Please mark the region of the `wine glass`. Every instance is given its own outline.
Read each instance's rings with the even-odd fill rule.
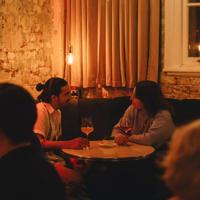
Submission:
[[[89,135],[92,131],[93,133],[94,128],[93,124],[92,119],[91,117],[84,117],[83,119],[82,117],[81,124],[81,131],[85,134],[86,134],[87,139],[89,142]],[[89,149],[89,145],[88,147],[85,148],[88,149]]]

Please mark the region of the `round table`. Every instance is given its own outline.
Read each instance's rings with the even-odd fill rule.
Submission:
[[[113,140],[101,140],[97,141],[90,141],[90,149],[73,150],[75,149],[62,149],[62,153],[63,157],[68,158],[75,158],[82,161],[87,163],[89,167],[87,171],[87,175],[84,178],[84,182],[89,193],[92,199],[128,199],[129,195],[133,195],[137,198],[138,193],[140,198],[142,192],[143,193],[146,194],[145,187],[149,189],[149,183],[148,178],[150,179],[150,183],[152,183],[150,178],[151,173],[150,166],[151,155],[154,155],[155,149],[151,146],[142,145],[134,143],[129,143],[124,146],[115,144]]]
[[[90,148],[88,149],[74,150],[76,149],[62,149],[62,153],[67,156],[87,160],[100,160],[109,161],[107,160],[113,161],[126,160],[135,159],[135,160],[139,159],[143,159],[150,156],[151,155],[155,152],[155,148],[151,146],[142,145],[134,143],[129,143],[126,145],[118,145],[114,143],[115,142],[111,140],[103,141],[99,140],[97,141],[90,141]]]

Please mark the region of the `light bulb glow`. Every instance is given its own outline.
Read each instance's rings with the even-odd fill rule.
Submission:
[[[68,54],[67,61],[68,65],[72,65],[73,63],[73,54],[71,52]]]
[[[200,53],[200,43],[198,46],[198,50]]]

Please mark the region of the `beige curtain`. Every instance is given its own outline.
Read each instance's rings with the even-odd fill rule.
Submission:
[[[142,80],[149,79],[157,81],[158,77],[159,34],[160,12],[160,0],[67,0],[66,18],[66,46],[67,48],[70,42],[73,47],[74,61],[73,65],[68,67],[65,76],[71,81],[71,85],[75,86],[90,87],[94,87],[98,84],[115,87],[133,87],[137,81]]]

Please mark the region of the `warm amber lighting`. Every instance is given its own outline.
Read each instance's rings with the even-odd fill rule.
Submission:
[[[73,54],[71,53],[69,53],[67,59],[67,61],[68,65],[72,65],[73,63]]]
[[[68,65],[72,65],[73,63],[73,58],[72,47],[70,44],[69,49],[69,51],[67,57],[67,63]]]
[[[200,45],[199,43],[198,48],[199,54],[200,52]]]

